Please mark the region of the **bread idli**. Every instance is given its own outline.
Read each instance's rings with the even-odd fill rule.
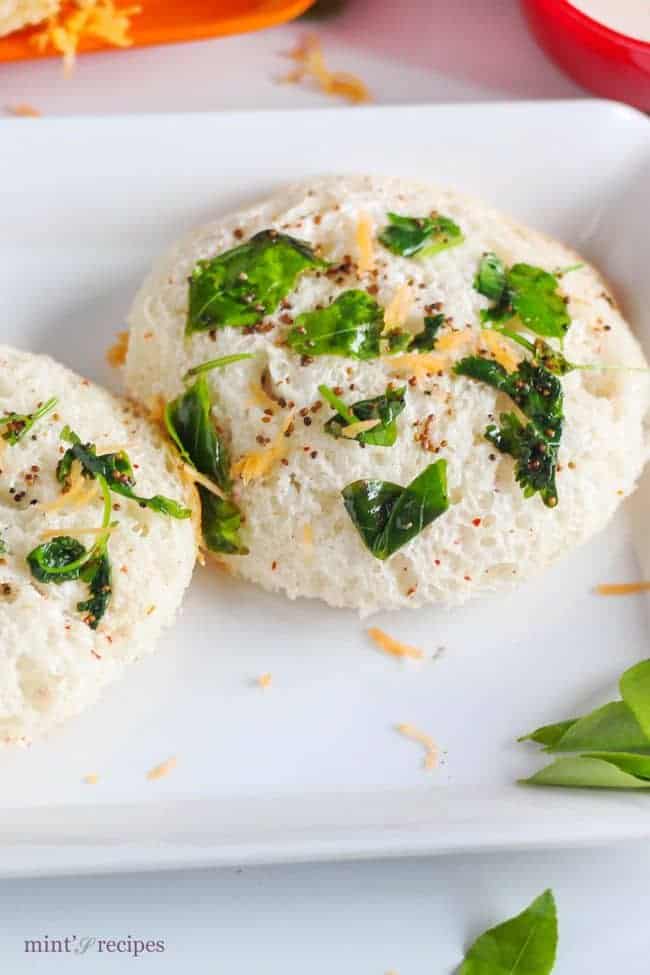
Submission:
[[[144,404],[174,403],[176,419],[203,399],[230,461],[220,487],[240,515],[235,548],[220,555],[230,570],[269,589],[368,612],[433,603],[458,603],[475,594],[510,587],[545,568],[603,527],[634,486],[648,455],[649,384],[644,355],[598,272],[565,246],[455,192],[389,179],[355,176],[325,179],[291,187],[269,200],[191,232],[156,265],[143,284],[130,313],[130,339],[125,374],[129,393]],[[188,447],[192,422],[181,437]]]
[[[118,399],[50,359],[0,345],[0,742],[26,742],[93,704],[103,686],[120,677],[129,663],[152,651],[162,630],[174,620],[194,566],[195,537],[177,464],[154,426],[137,415],[132,405]]]

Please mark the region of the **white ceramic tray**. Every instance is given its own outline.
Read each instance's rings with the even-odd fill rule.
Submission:
[[[0,754],[0,872],[9,875],[363,856],[589,842],[650,835],[650,800],[643,796],[524,789],[512,783],[539,766],[539,755],[514,742],[516,735],[612,697],[619,672],[649,652],[647,605],[643,597],[606,600],[592,595],[594,583],[635,578],[649,570],[648,482],[604,534],[536,582],[511,595],[479,601],[452,613],[430,610],[377,617],[376,624],[441,657],[406,666],[372,649],[356,616],[304,601],[293,603],[205,571],[198,571],[181,618],[156,655],[133,669],[127,681],[111,690],[94,713],[85,715],[44,744]],[[290,180],[331,171],[377,171],[424,178],[465,189],[565,240],[604,267],[633,322],[650,350],[650,281],[646,250],[650,180],[650,127],[642,116],[612,103],[574,102],[88,119],[0,121],[0,333],[3,341],[52,354],[84,374],[116,386],[103,357],[152,258],[187,227],[252,201]],[[392,730],[402,720],[429,731],[445,751],[444,765],[433,773],[422,771],[420,749]],[[148,783],[144,772],[172,754],[179,765],[166,779]],[[252,682],[268,670],[274,686],[264,693]],[[80,782],[89,771],[102,776],[95,788]]]

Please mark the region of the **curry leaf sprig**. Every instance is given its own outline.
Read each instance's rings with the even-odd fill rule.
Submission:
[[[430,257],[442,251],[458,245],[465,240],[460,228],[452,219],[434,212],[426,217],[417,217],[403,216],[390,212],[387,215],[389,223],[380,233],[378,239],[391,252],[406,257]]]
[[[518,263],[507,269],[499,258],[493,253],[485,253],[482,258],[474,282],[475,289],[495,303],[481,312],[481,321],[486,322],[503,322],[516,317],[522,325],[538,336],[562,339],[569,329],[571,322],[563,296],[558,293],[559,282],[555,275],[540,268],[524,263]]]
[[[361,422],[375,422],[372,428],[360,431],[351,438],[362,445],[392,446],[397,438],[397,417],[404,411],[406,387],[395,389],[389,386],[384,394],[347,406],[334,391],[325,385],[320,385],[319,391],[323,397],[336,412],[325,424],[324,428],[327,433],[336,438],[343,436],[346,428]]]
[[[527,498],[539,493],[546,507],[554,507],[557,503],[556,473],[558,452],[563,426],[563,394],[559,379],[544,367],[524,359],[515,372],[509,373],[497,362],[482,356],[469,356],[459,361],[454,368],[455,373],[483,382],[508,395],[519,408],[529,422],[525,423],[514,413],[500,414],[500,428],[493,424],[487,427],[485,436],[501,452],[510,454],[515,460],[515,476]]]
[[[81,580],[89,586],[89,598],[77,604],[77,611],[85,614],[84,620],[91,629],[96,629],[107,610],[112,594],[111,566],[107,550],[109,536],[114,525],[111,521],[111,503],[110,490],[105,478],[101,474],[96,476],[102,493],[104,506],[103,511],[102,530],[94,545],[89,550],[76,539],[65,535],[60,535],[32,550],[26,558],[34,578],[43,583],[53,583],[59,585],[67,581]]]
[[[197,378],[193,385],[177,398],[166,405],[164,416],[165,425],[171,439],[184,462],[214,483],[221,493],[228,495],[231,490],[229,454],[225,442],[218,434],[212,417],[209,390],[205,372],[196,370]],[[242,543],[240,537],[241,513],[237,505],[230,498],[217,495],[202,484],[197,484],[201,505],[201,527],[204,542],[209,551],[228,554],[247,554],[248,550]],[[218,365],[226,365],[225,358]]]
[[[487,931],[476,940],[467,953],[457,975],[529,975],[550,975],[555,965],[558,941],[558,929],[556,905],[552,891],[548,889],[538,897],[519,915]]]
[[[32,414],[23,414],[11,413],[0,416],[0,436],[11,445],[17,444],[31,429],[37,421],[52,412],[58,401],[58,397],[52,397],[40,406]]]
[[[308,243],[271,229],[257,233],[247,241],[213,258],[198,261],[189,279],[189,303],[185,334],[229,326],[242,327],[255,325],[265,316],[276,311],[282,301],[294,288],[298,279],[304,272],[328,267],[328,263],[319,258]]]
[[[429,351],[434,348],[438,331],[444,323],[444,315],[440,314],[425,317],[422,331],[415,334],[398,329],[386,329],[384,310],[367,292],[355,288],[342,292],[329,306],[303,313],[297,317],[287,337],[287,343],[294,351],[309,358],[325,355],[335,355],[362,360],[367,360],[406,351],[421,352]]]
[[[650,660],[645,660],[627,670],[622,676],[619,683],[622,700],[609,703],[583,717],[541,727],[518,740],[542,744],[544,752],[554,754],[575,753],[569,756],[564,755],[526,780],[526,784],[554,786],[629,789],[650,789]]]
[[[449,504],[447,488],[446,461],[441,459],[427,467],[406,487],[382,480],[359,480],[346,486],[342,492],[345,507],[362,540],[373,556],[381,560],[385,560],[413,538],[448,509]]]
[[[83,443],[76,433],[66,426],[61,433],[61,439],[71,444],[57,465],[56,474],[57,480],[66,487],[70,484],[72,464],[77,460],[81,466],[83,476],[90,479],[102,478],[111,491],[134,501],[140,506],[177,519],[185,519],[191,516],[190,510],[174,500],[158,495],[148,498],[137,495],[133,489],[136,483],[133,468],[128,456],[124,451],[97,455],[95,445],[91,443]]]

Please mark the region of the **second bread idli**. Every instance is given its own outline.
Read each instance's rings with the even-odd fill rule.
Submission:
[[[103,687],[121,677],[127,665],[153,650],[162,631],[174,621],[192,572],[196,549],[185,484],[157,429],[137,414],[132,405],[113,396],[49,358],[0,345],[0,742],[27,742],[92,705]],[[99,480],[73,459],[65,473],[75,435],[79,438],[86,464],[117,464],[106,499]],[[71,580],[55,573],[100,545],[97,557],[82,564]],[[146,507],[119,491],[146,499]]]

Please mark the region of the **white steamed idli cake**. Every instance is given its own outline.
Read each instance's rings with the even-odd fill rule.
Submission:
[[[187,460],[203,473],[205,547],[219,554],[230,570],[269,589],[369,612],[397,607],[459,602],[474,594],[511,587],[547,566],[601,529],[634,487],[648,453],[649,384],[644,355],[599,274],[566,247],[477,202],[448,191],[391,179],[343,176],[291,187],[268,201],[188,233],[151,271],[132,306],[126,376],[129,394],[156,410],[172,401],[167,421]],[[216,438],[220,470],[205,455],[200,442],[207,429]],[[190,369],[234,354],[248,357],[186,376]],[[571,368],[571,364],[631,367],[621,370]],[[210,495],[210,479],[227,500]]]
[[[0,345],[0,742],[26,742],[93,704],[103,686],[117,679],[131,662],[152,651],[162,630],[174,620],[194,566],[195,540],[176,463],[154,427],[135,413],[133,407],[47,358]]]

